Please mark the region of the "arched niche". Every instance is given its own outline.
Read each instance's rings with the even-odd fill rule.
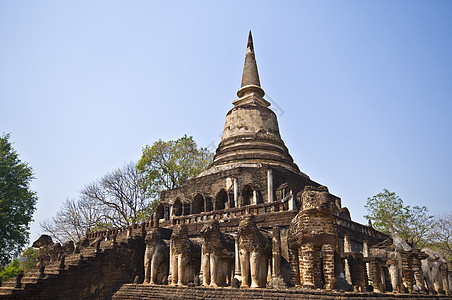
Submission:
[[[210,197],[206,197],[205,200],[205,211],[208,212],[212,211],[213,209],[213,205],[212,198]]]
[[[241,195],[241,202],[242,206],[248,205],[252,204],[253,198],[253,190],[250,185],[245,185],[242,190]]]
[[[163,203],[159,203],[157,207],[155,212],[156,214],[157,219],[164,219],[164,207]]]
[[[183,205],[183,215],[185,216],[190,215],[190,203],[186,202],[184,202]]]
[[[173,215],[176,216],[181,216],[182,214],[182,204],[180,198],[177,198],[173,205]]]
[[[196,214],[201,213],[205,211],[204,206],[204,197],[200,194],[199,193],[194,197],[192,205],[192,214]]]
[[[223,189],[221,189],[218,193],[215,199],[215,210],[219,210],[224,209],[228,200],[227,194],[225,190]]]

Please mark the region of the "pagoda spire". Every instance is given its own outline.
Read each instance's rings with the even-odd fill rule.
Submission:
[[[248,40],[245,60],[242,78],[241,87],[237,93],[238,97],[241,98],[251,94],[254,94],[260,97],[263,97],[265,93],[263,89],[261,88],[260,83],[256,60],[255,57],[252,34],[250,29]]]

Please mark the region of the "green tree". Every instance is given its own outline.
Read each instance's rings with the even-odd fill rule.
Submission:
[[[450,212],[448,213],[442,213],[436,216],[435,216],[433,229],[430,233],[429,242],[430,242],[427,246],[441,253],[450,261],[452,260],[452,213]]]
[[[36,268],[37,262],[37,258],[38,252],[39,250],[32,247],[27,247],[22,253],[19,259],[20,267],[20,269],[24,270],[24,272],[26,272],[32,269]]]
[[[1,278],[2,276],[2,281],[6,281],[9,278],[14,277],[19,273],[20,269],[20,263],[18,259],[16,257],[11,263],[4,267],[4,268],[0,273]]]
[[[147,146],[143,148],[142,156],[137,165],[138,170],[145,174],[145,178],[149,196],[157,200],[161,191],[167,189],[172,189],[181,186],[187,180],[195,177],[205,170],[212,160],[213,155],[207,148],[199,148],[191,136],[184,135],[183,137],[177,140],[164,141],[160,140],[156,142],[151,146]]]
[[[4,281],[11,277],[15,277],[21,269],[25,272],[35,268],[37,263],[37,259],[38,249],[34,249],[33,246],[25,249],[22,253],[19,258],[15,258],[11,263],[4,267],[0,274],[1,278],[2,276],[2,281]]]
[[[384,233],[388,234],[392,233],[396,233],[399,226],[407,217],[406,212],[404,208],[402,199],[394,193],[384,189],[383,193],[379,193],[371,198],[369,197],[365,206],[369,214],[364,216],[367,219],[372,221],[374,228]]]
[[[32,220],[32,216],[35,210],[37,199],[36,193],[30,190],[30,181],[34,178],[32,168],[26,163],[21,161],[17,153],[13,148],[9,140],[10,136],[7,134],[0,137],[0,234],[0,267],[6,265],[11,259],[19,254],[23,246],[28,242],[29,232],[29,224]]]
[[[412,207],[404,205],[403,200],[393,192],[384,189],[383,192],[368,198],[365,206],[368,212],[364,217],[373,222],[373,227],[382,232],[388,234],[395,233],[397,234],[414,246],[422,247],[426,242],[428,236],[433,226],[433,217],[428,214],[428,208],[424,206],[422,207],[416,206]]]
[[[434,227],[434,217],[428,214],[428,208],[425,206],[420,207],[418,206],[411,207],[409,206],[404,207],[406,218],[402,223],[398,225],[397,232],[402,238],[406,239],[409,243],[415,247],[421,248],[425,246],[427,242],[428,236]]]

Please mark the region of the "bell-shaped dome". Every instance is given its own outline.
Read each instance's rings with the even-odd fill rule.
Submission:
[[[277,118],[275,113],[269,107],[270,103],[263,98],[264,94],[264,90],[260,87],[260,83],[254,51],[252,37],[250,32],[248,41],[241,87],[238,92],[239,99],[233,101],[234,106],[228,113],[226,117],[222,139],[218,147],[212,164],[207,170],[200,174],[200,176],[235,167],[244,166],[277,165],[288,169],[295,172],[300,172],[297,166],[294,162],[280,136]]]

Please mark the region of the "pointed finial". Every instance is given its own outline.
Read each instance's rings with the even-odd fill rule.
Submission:
[[[258,73],[257,64],[255,58],[252,34],[250,30],[249,34],[247,46],[246,54],[242,78],[241,87],[237,93],[240,98],[253,93],[259,96],[259,97],[263,97],[265,93],[260,86],[260,82]]]
[[[248,50],[249,48],[251,52],[254,52],[253,42],[251,30],[250,29],[249,34],[247,48]]]

